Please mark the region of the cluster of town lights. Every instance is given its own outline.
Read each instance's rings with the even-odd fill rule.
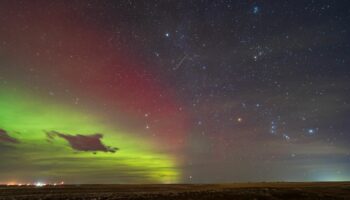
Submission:
[[[24,184],[22,183],[18,183],[12,182],[5,184],[8,186],[33,186],[37,187],[52,186],[64,185],[64,182],[62,181],[59,183],[47,183],[41,182],[29,183]]]

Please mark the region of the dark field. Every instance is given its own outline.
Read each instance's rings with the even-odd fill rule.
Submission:
[[[78,200],[86,200],[130,199],[176,200],[192,200],[197,199],[201,200],[218,199],[222,200],[231,199],[236,200],[246,199],[253,200],[276,199],[282,199],[286,200],[297,199],[350,199],[350,182],[333,182],[329,183],[323,182],[321,183],[252,183],[240,184],[192,185],[181,184],[173,185],[80,185],[48,186],[39,188],[26,186],[17,187],[15,186],[0,186],[0,200],[6,199],[7,200],[47,200],[51,199]]]

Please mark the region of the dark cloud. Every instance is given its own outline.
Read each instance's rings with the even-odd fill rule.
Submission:
[[[18,143],[20,142],[16,139],[8,135],[8,134],[5,130],[1,129],[0,130],[0,142],[13,143]]]
[[[51,140],[56,136],[57,136],[66,140],[74,150],[81,151],[89,151],[96,152],[98,151],[115,153],[119,149],[115,147],[111,147],[107,146],[104,145],[101,140],[104,136],[102,134],[84,135],[79,135],[81,134],[76,135],[72,135],[61,133],[54,131],[52,131],[47,133],[47,137]]]

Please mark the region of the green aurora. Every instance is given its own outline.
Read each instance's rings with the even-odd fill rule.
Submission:
[[[100,119],[85,112],[80,111],[72,107],[61,105],[55,102],[17,90],[0,88],[0,127],[10,134],[10,136],[18,140],[19,144],[6,144],[11,149],[11,155],[7,155],[7,169],[9,172],[6,178],[10,181],[28,181],[26,180],[20,180],[21,174],[21,169],[26,170],[22,177],[28,177],[28,171],[31,171],[33,175],[32,179],[48,181],[56,181],[61,180],[79,183],[78,174],[83,174],[87,177],[88,181],[101,182],[107,177],[114,182],[150,182],[167,183],[179,181],[180,175],[176,167],[176,162],[174,158],[158,152],[152,148],[152,142],[137,137],[127,133],[119,131],[114,128],[107,125]],[[48,140],[46,132],[55,131],[72,135],[82,134],[87,135],[98,133],[103,134],[102,143],[108,146],[116,147],[119,149],[116,153],[104,152],[74,151],[67,141],[62,138],[56,137],[52,140]],[[14,172],[11,166],[20,163],[24,166],[22,168],[17,166]],[[11,176],[13,172],[17,176]]]

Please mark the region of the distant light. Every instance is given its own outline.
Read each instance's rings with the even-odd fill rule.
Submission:
[[[166,37],[170,37],[170,33],[165,33],[165,35]]]
[[[237,122],[242,122],[243,119],[239,117],[237,120]]]
[[[42,187],[46,185],[45,183],[40,182],[36,182],[34,185],[37,187]]]
[[[17,185],[16,182],[10,182],[5,185],[9,186],[13,186]]]

